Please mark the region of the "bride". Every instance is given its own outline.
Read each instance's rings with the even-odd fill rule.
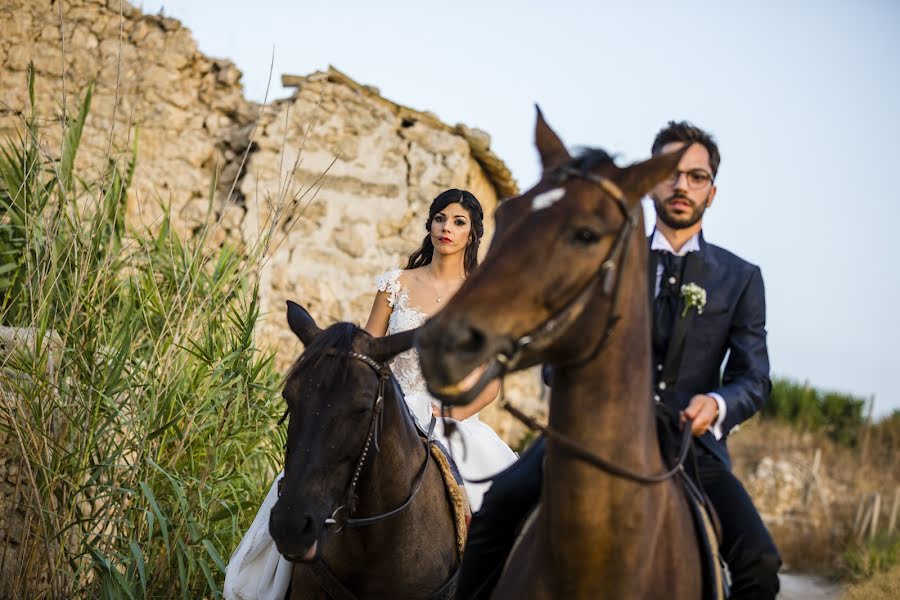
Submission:
[[[374,336],[382,336],[418,327],[452,297],[465,279],[477,267],[477,254],[483,232],[483,210],[475,196],[469,192],[451,188],[437,196],[432,203],[425,228],[428,232],[420,248],[410,256],[405,270],[395,269],[378,276],[376,283],[378,291],[365,329]],[[499,390],[499,381],[494,381],[468,406],[451,408],[445,415],[458,422],[450,436],[445,433],[443,420],[439,419],[435,429],[436,435],[446,447],[450,448],[464,479],[478,479],[497,473],[514,461],[516,456],[491,428],[479,420],[477,413],[495,399]],[[406,401],[423,427],[427,427],[432,414],[440,416],[439,404],[428,393],[420,368],[416,351],[412,349],[397,356],[393,361],[392,369],[403,391]],[[473,512],[480,508],[482,498],[490,484],[470,484],[466,486]]]
[[[477,265],[477,252],[483,232],[483,211],[477,199],[469,192],[453,189],[441,193],[431,204],[426,228],[429,232],[420,248],[410,256],[406,270],[395,269],[377,278],[378,292],[365,329],[373,335],[378,336],[418,327],[454,294],[465,278]],[[288,588],[293,565],[280,555],[268,530],[269,514],[277,499],[277,485],[279,474],[247,532],[232,555],[227,566],[223,596],[227,600],[282,600]],[[441,419],[436,423],[435,434],[452,451],[462,476],[477,479],[499,472],[514,461],[517,457],[492,429],[478,420],[477,411],[493,401],[499,390],[499,382],[493,382],[470,406],[452,408],[448,416],[458,421],[456,431],[447,437]],[[427,393],[415,350],[410,350],[394,358],[392,369],[416,418],[427,429],[431,415],[438,413],[436,402]],[[477,511],[489,484],[465,484],[473,512]]]

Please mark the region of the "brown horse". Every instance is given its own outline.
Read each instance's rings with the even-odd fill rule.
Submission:
[[[646,243],[640,199],[650,188],[676,168],[681,153],[660,156],[620,169],[603,150],[588,150],[574,160],[538,111],[536,142],[544,169],[540,183],[523,195],[504,202],[496,211],[496,234],[486,259],[447,305],[417,333],[416,344],[431,393],[451,404],[467,403],[492,377],[541,363],[555,365],[548,426],[565,439],[547,438],[540,511],[514,549],[493,598],[664,598],[696,600],[701,597],[701,563],[690,510],[676,481],[643,483],[595,467],[590,457],[600,456],[623,471],[649,476],[665,471],[657,441],[651,387],[651,358]],[[473,380],[477,368],[484,372],[472,388],[458,383]]]
[[[291,598],[317,599],[382,598],[386,599],[443,598],[454,589],[459,557],[456,528],[441,473],[430,453],[430,441],[424,443],[386,362],[412,345],[412,331],[376,339],[351,323],[338,323],[321,331],[304,308],[288,302],[288,323],[307,348],[289,372],[283,393],[290,416],[286,449],[285,474],[279,489],[279,498],[271,512],[269,529],[280,553],[294,563]]]

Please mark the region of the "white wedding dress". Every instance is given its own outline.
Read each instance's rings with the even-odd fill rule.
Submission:
[[[456,423],[455,431],[449,436],[445,434],[443,420],[439,419],[435,428],[435,435],[451,452],[463,477],[467,479],[480,479],[499,472],[516,460],[517,456],[488,425],[481,422],[476,414]],[[422,427],[427,429],[432,413],[432,406],[439,403],[428,394],[416,351],[411,349],[395,357],[390,366],[402,389],[407,403]],[[393,310],[389,319],[387,334],[402,332],[422,325],[429,316],[409,304],[408,294],[399,281],[401,270],[396,268],[381,275],[376,280],[377,290],[388,293],[388,302]],[[474,513],[480,508],[484,494],[490,486],[490,482],[481,484],[464,484]]]
[[[283,473],[279,473],[250,527],[233,553],[227,566],[223,596],[225,600],[283,600],[290,582],[293,565],[281,556],[268,530],[269,515],[277,500],[277,483]],[[516,460],[517,456],[492,430],[474,415],[457,423],[456,431],[449,437],[445,434],[442,420],[436,421],[435,436],[451,451],[463,478],[479,479],[499,472]],[[415,350],[410,350],[395,357],[391,368],[415,417],[426,431],[431,418],[431,406],[437,402],[428,393]],[[390,317],[387,333],[392,334],[420,326],[427,318],[426,314],[408,304],[408,295],[399,282],[400,268],[383,274],[376,279],[378,290],[387,292],[389,303],[393,310]],[[473,513],[480,508],[483,496],[490,484],[473,484],[465,483]]]

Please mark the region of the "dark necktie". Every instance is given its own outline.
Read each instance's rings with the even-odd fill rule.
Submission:
[[[654,314],[652,334],[653,351],[657,361],[662,362],[665,358],[676,317],[680,295],[681,282],[685,256],[678,256],[666,251],[656,251],[659,257],[659,263],[663,265],[663,269],[659,286],[659,292],[654,302]]]

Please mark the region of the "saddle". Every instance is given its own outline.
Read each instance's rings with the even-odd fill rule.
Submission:
[[[461,560],[467,537],[468,529],[472,516],[472,511],[464,484],[464,480],[450,452],[440,440],[432,439],[430,445],[433,457],[442,475],[449,502],[453,508],[458,548],[458,559]],[[427,439],[427,433],[421,426],[412,413],[411,409],[407,406],[411,418],[419,435],[423,440]]]
[[[458,559],[461,561],[467,537],[468,529],[472,516],[471,506],[464,486],[462,477],[455,463],[446,448],[436,439],[431,445],[432,456],[443,477],[448,499],[453,509],[457,543]]]

